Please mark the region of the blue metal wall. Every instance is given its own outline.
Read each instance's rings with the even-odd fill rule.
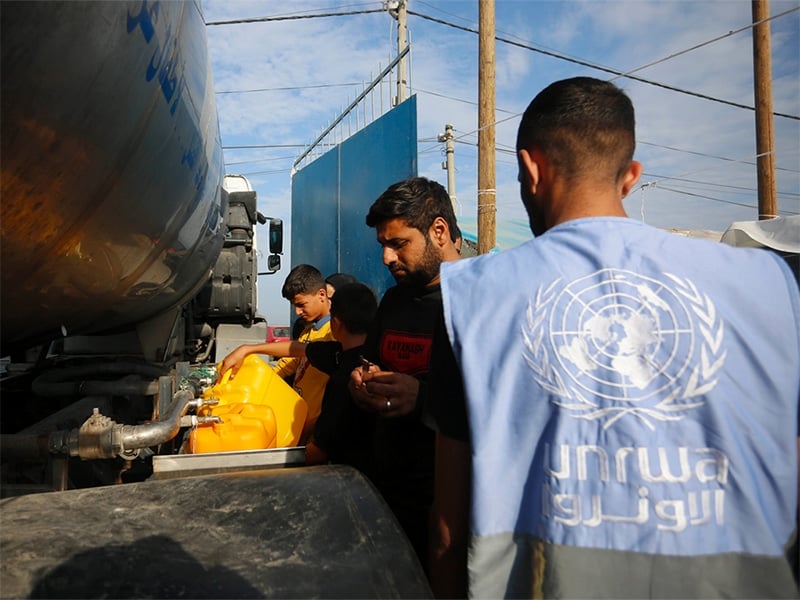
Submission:
[[[350,273],[371,287],[379,297],[395,282],[383,264],[380,247],[376,242],[374,229],[365,226],[365,218],[371,204],[390,184],[417,175],[417,125],[416,96],[407,100],[294,175],[292,183],[291,248],[292,266],[303,263],[315,265],[326,276],[335,272]]]

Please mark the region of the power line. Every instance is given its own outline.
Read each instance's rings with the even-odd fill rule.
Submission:
[[[713,169],[709,166],[708,168],[698,169],[679,176],[663,176],[656,180],[640,183],[635,190],[641,190],[649,187],[653,187],[682,194],[704,198],[709,200],[742,206],[749,208],[755,208],[752,203],[746,204],[739,203],[702,195],[683,190],[683,191],[664,186],[662,182],[667,181],[689,181],[684,178],[695,173],[702,173]],[[733,163],[755,165],[755,163],[744,160],[738,160],[725,157],[711,156],[713,158]],[[721,185],[709,182],[702,184],[712,187],[719,187]],[[780,196],[795,195],[791,193],[778,192]],[[792,211],[780,210],[787,213],[796,214]],[[791,172],[796,172],[789,169],[781,169]],[[683,150],[676,149],[678,152]],[[654,175],[648,175],[649,178]]]
[[[725,161],[755,166],[756,162],[742,160],[680,148],[638,140],[637,145],[645,145],[693,155]],[[477,146],[476,142],[467,141],[463,138],[476,134],[476,130],[461,135],[453,140],[457,143],[472,146]],[[504,153],[516,155],[516,149],[511,147],[504,147],[496,144],[495,149],[496,153]],[[776,167],[776,170],[794,173],[798,171],[783,167]],[[523,113],[517,113],[508,118],[495,122],[495,124],[502,122],[521,115]],[[456,98],[448,98],[454,100],[459,100]]]
[[[637,145],[645,145],[682,153],[729,162],[754,166],[755,162],[738,159],[691,150],[660,144],[640,140],[636,140]],[[516,155],[516,149],[510,146],[497,143],[495,146],[495,152]],[[476,147],[478,142],[466,141],[464,138],[470,135],[474,135],[474,131],[462,135],[454,140],[457,143],[469,146]],[[793,173],[797,173],[799,170],[782,167],[776,167],[777,170]],[[426,140],[418,140],[424,142],[435,140]],[[673,180],[678,178],[669,178]]]
[[[706,95],[635,76],[633,73],[676,57],[754,27],[761,23],[770,21],[800,9],[800,7],[794,7],[771,17],[730,32],[627,72],[620,71],[561,54],[555,51],[547,50],[499,36],[495,36],[496,40],[511,45],[597,70],[676,92],[719,103],[754,111],[755,107]],[[278,15],[269,17],[259,17],[222,21],[207,22],[206,26],[265,22],[344,16],[385,12],[384,8],[354,11],[327,13]],[[414,11],[408,9],[407,13],[443,25],[475,34],[479,33],[477,29],[453,23]],[[217,92],[218,94],[299,89],[303,88],[299,86],[295,88],[267,88],[255,90]],[[800,116],[774,112],[774,116],[800,120]],[[309,88],[342,86],[358,84],[329,84],[331,85],[307,86]]]
[[[259,17],[239,19],[223,21],[218,21],[206,22],[206,26],[212,26],[238,24],[295,20],[317,18],[340,16],[345,16],[374,13],[382,13],[387,12],[383,9],[371,9],[367,10],[342,12],[309,14],[305,15],[300,14],[288,15],[283,15],[267,17]]]
[[[546,50],[498,36],[494,36],[497,41],[549,56],[555,58],[615,75],[676,92],[727,105],[754,111],[754,107],[706,95],[646,79],[586,61],[565,56],[556,52]],[[414,11],[408,10],[406,13],[450,27],[476,34],[480,32],[476,29],[452,23]],[[772,115],[800,121],[800,116],[790,115],[783,113],[774,112]]]
[[[712,193],[723,194],[727,197],[732,196],[746,198],[750,203],[757,193],[757,189],[752,186],[736,186],[695,180],[677,177],[666,177],[644,172],[642,176],[649,179],[654,178],[658,180],[645,182],[641,187],[644,188],[654,187],[658,188],[665,187],[664,183],[676,187],[680,187],[681,190],[690,190],[696,193]],[[798,194],[778,190],[778,195],[786,199],[798,197]]]
[[[222,146],[222,150],[235,149],[251,149],[274,148],[303,148],[306,146],[303,144],[263,144],[261,145],[246,145],[226,146]]]
[[[571,58],[554,51],[546,51],[527,44],[497,36],[496,40],[518,47],[613,74],[619,77],[625,77],[645,83],[701,98],[754,111],[753,107],[727,101],[633,76],[631,74],[720,40],[750,28],[757,24],[751,24],[708,41],[627,72],[622,72],[578,59]],[[284,20],[295,18],[310,18],[383,12],[381,9],[349,12],[326,13],[298,16],[280,16],[213,22],[207,25],[213,25]],[[320,88],[329,87],[342,87],[358,85],[357,83],[321,84],[316,85],[217,92],[221,94]],[[742,163],[750,165],[754,163],[677,148],[639,141],[639,143],[715,159]],[[457,25],[419,13],[410,10],[409,13],[447,26],[473,33],[479,33],[475,29]],[[229,146],[224,149],[297,147],[302,148],[306,145],[269,145]],[[474,105],[474,102],[417,88],[416,91]],[[796,7],[764,20],[768,21],[800,9]],[[778,113],[772,113],[776,116],[780,116],[796,120],[800,117]],[[510,154],[513,150],[497,147],[495,151]],[[284,170],[264,171],[251,174],[287,172]],[[677,177],[668,177],[664,180],[687,181]],[[728,202],[717,198],[705,197],[708,199],[723,202]],[[460,143],[474,145],[475,144],[456,139]],[[504,121],[517,116],[522,113],[516,113]],[[678,191],[658,186],[670,191]],[[685,192],[689,195],[702,196]],[[719,184],[707,183],[711,186]],[[461,137],[474,134],[473,132]],[[651,185],[657,185],[654,181]],[[791,171],[787,169],[780,170]]]
[[[687,196],[690,196],[722,203],[739,206],[752,209],[757,207],[755,204],[749,203],[737,202],[690,192],[683,190],[679,190],[672,188],[656,185],[657,188],[663,190],[672,192]],[[794,214],[800,214],[794,211],[779,209],[779,212]],[[643,189],[646,185],[638,186],[637,191]]]
[[[672,176],[644,173],[643,176],[655,178],[656,181],[645,182],[637,186],[636,190],[652,187],[698,197],[730,204],[735,204],[750,208],[754,208],[753,204],[744,204],[689,192],[684,192],[663,186],[661,182],[666,181],[692,183],[713,188],[724,188],[746,192],[756,192],[753,188],[720,184],[708,181],[693,180],[678,176]],[[754,162],[741,160],[668,146],[638,140],[637,144],[649,145],[674,151],[740,164],[755,165]],[[495,152],[501,154],[516,155],[516,149],[495,145]],[[778,191],[781,197],[800,197],[800,193]],[[477,146],[476,142],[469,142],[457,137],[456,142],[471,147]],[[439,145],[435,145],[421,151],[420,154],[431,152],[437,149]],[[795,169],[779,168],[779,170],[795,173]],[[780,209],[794,215],[796,212]],[[696,172],[701,172],[709,169],[704,169]],[[511,162],[507,164],[515,164]]]
[[[274,170],[256,171],[258,172],[241,173],[241,175],[248,176],[260,175],[265,174],[272,174],[287,173],[291,172],[291,169],[285,169]]]
[[[750,193],[754,193],[758,190],[752,187],[738,186],[727,184],[715,183],[679,177],[673,177],[651,173],[643,173],[642,177],[654,178],[661,181],[673,181],[691,184],[695,184],[709,187],[718,188]],[[779,195],[784,196],[793,196],[800,197],[800,193],[794,192],[783,192],[779,191]]]
[[[318,84],[302,86],[288,86],[284,87],[262,88],[243,90],[234,90],[220,91],[214,92],[219,95],[224,94],[237,94],[261,92],[286,91],[293,91],[309,89],[340,87],[351,87],[361,85],[360,83],[339,83],[337,84]]]
[[[795,11],[800,10],[800,6],[792,8],[768,18],[747,25],[714,38],[691,47],[646,64],[629,71],[624,74],[626,76],[650,67],[695,50],[711,44],[731,36],[739,33],[748,29],[752,29],[758,25],[762,24],[786,15]]]
[[[235,161],[231,162],[225,161],[224,165],[229,166],[240,165],[244,164],[259,163],[275,161],[284,160],[293,160],[295,156],[284,156],[280,157],[275,157],[249,160],[245,161]]]
[[[409,86],[411,90],[418,93],[422,93],[466,104],[477,106],[477,102],[456,97],[423,89],[413,86]],[[522,113],[516,113],[513,111],[505,110],[500,108],[496,108],[496,112],[500,112],[512,114],[516,117]]]
[[[725,157],[663,145],[637,140],[637,144],[647,145],[684,153],[720,160],[739,163],[753,166],[757,163]],[[476,134],[478,130],[463,134],[454,140],[457,143],[473,146],[477,146],[477,143],[464,141],[464,138]],[[473,104],[471,102],[453,97],[417,89],[417,91],[420,91],[452,100]],[[495,152],[500,153],[516,154],[516,149],[512,148],[503,148],[496,145]],[[509,111],[501,111],[511,113],[509,117],[495,122],[491,125],[496,125],[517,117],[523,113],[512,113]],[[793,170],[781,167],[777,167],[775,170],[791,172],[797,172]]]
[[[705,153],[658,144],[637,140],[637,144],[646,145],[683,153],[730,162],[734,162],[754,166],[758,163],[749,161]],[[790,172],[798,172],[795,170],[783,167],[776,167],[776,170]]]

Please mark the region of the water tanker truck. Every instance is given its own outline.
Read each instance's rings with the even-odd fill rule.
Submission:
[[[332,466],[304,467],[304,448],[292,445],[194,453],[187,441],[203,425],[227,420],[209,412],[218,361],[237,343],[264,340],[267,325],[256,309],[257,233],[270,237],[266,272],[280,270],[283,224],[258,212],[256,193],[244,177],[225,174],[204,22],[200,2],[109,1],[0,3],[1,42],[0,189],[0,408],[2,433],[0,451],[0,597],[424,597],[430,594],[422,572],[393,516],[367,480],[351,468]]]

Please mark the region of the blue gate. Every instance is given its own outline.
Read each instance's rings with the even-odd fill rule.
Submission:
[[[326,276],[335,272],[350,273],[371,287],[379,297],[395,282],[382,263],[381,250],[375,239],[375,230],[365,225],[365,218],[371,204],[390,184],[417,175],[417,123],[416,96],[412,96],[296,173],[292,181],[292,217],[291,254],[293,266],[302,263],[314,265]]]

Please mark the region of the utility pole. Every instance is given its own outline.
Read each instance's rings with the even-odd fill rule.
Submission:
[[[477,203],[478,254],[487,253],[495,247],[496,233],[495,119],[495,0],[479,0],[479,99],[478,122],[479,129],[478,138],[478,180]]]
[[[397,37],[398,55],[408,46],[407,37],[407,7],[406,0],[387,0],[386,7],[391,16],[397,20]],[[402,57],[398,65],[397,92],[395,100],[395,106],[401,104],[406,98],[407,75],[406,74],[406,57]]]
[[[768,219],[777,216],[777,195],[775,177],[775,158],[774,125],[772,93],[770,22],[762,22],[769,18],[769,0],[752,0],[753,30],[754,84],[756,119],[757,179],[758,185],[758,219]]]
[[[450,124],[446,124],[445,129],[445,133],[438,135],[438,142],[446,142],[446,160],[441,167],[447,171],[447,188],[454,210],[457,214],[457,201],[455,187],[454,141],[453,126]]]

